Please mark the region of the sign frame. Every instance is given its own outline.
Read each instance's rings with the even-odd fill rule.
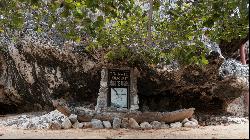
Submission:
[[[108,88],[107,103],[108,107],[111,107],[111,88],[127,88],[127,107],[121,107],[123,108],[130,109],[130,83],[131,85],[130,78],[130,70],[113,69],[108,69]],[[115,78],[115,82],[112,83],[111,82],[112,78],[114,80]],[[125,85],[124,85],[120,83],[125,83],[125,81],[128,83]],[[115,75],[119,77],[115,77],[114,78],[114,74],[117,74]],[[119,82],[118,82],[116,81],[121,81]],[[123,79],[127,79],[125,80]],[[122,81],[124,82],[120,82]],[[114,84],[115,83],[115,86]],[[119,83],[121,84],[118,84]]]

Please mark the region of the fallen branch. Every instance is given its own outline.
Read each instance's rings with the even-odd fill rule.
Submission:
[[[78,120],[82,122],[85,121],[91,121],[91,119],[98,119],[103,121],[108,120],[108,121],[112,121],[114,117],[125,118],[133,118],[139,123],[146,121],[148,122],[157,121],[169,123],[174,122],[181,121],[185,119],[186,118],[191,118],[194,112],[195,108],[190,108],[188,109],[183,109],[171,112],[109,112],[95,113],[91,114],[87,113],[81,114],[77,114],[78,116]]]

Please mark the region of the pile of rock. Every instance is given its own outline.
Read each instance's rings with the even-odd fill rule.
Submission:
[[[210,125],[222,125],[237,124],[244,124],[249,122],[248,118],[247,117],[243,118],[245,117],[229,116],[223,116],[207,115],[201,115],[203,116],[199,116],[198,119],[201,125],[205,126]]]
[[[144,122],[140,123],[136,122],[136,120],[132,118],[121,118],[123,119],[118,118],[114,118],[112,122],[108,121],[103,121],[96,119],[92,119],[91,122],[84,122],[83,128],[89,128],[100,129],[104,128],[109,129],[113,128],[114,129],[124,128],[135,129],[144,129],[142,130],[151,129],[160,129],[175,128],[186,127],[190,127],[195,128],[193,127],[198,127],[198,121],[193,118],[189,119],[191,120],[186,119],[182,121],[184,122],[178,122],[167,124],[165,122],[153,121],[149,123],[150,122]],[[85,126],[87,123],[87,127]]]
[[[73,114],[69,115],[69,117],[66,116],[57,110],[48,113],[41,116],[34,116],[34,117],[26,115],[22,115],[17,117],[18,118],[9,119],[5,121],[0,121],[0,125],[6,126],[10,126],[15,128],[26,129],[54,129],[52,130],[59,129],[64,129],[77,128],[75,129],[87,128],[102,129],[104,128],[109,129],[113,128],[114,129],[124,128],[137,129],[163,129],[170,128],[191,127],[197,127],[198,125],[198,121],[193,118],[192,117],[189,121],[186,117],[182,122],[176,122],[168,124],[164,122],[155,121],[138,123],[135,119],[131,118],[120,118],[116,117],[111,121],[102,121],[97,119],[93,119],[89,122],[79,122],[77,116],[78,115]]]
[[[55,111],[52,111],[47,114],[40,116],[30,117],[32,116],[24,115],[18,116],[17,118],[9,119],[0,123],[0,125],[9,126],[17,128],[26,129],[48,129],[52,127],[53,128],[63,128],[67,122],[67,117],[57,110],[53,110]]]
[[[91,121],[85,122],[79,122],[77,115],[73,114],[69,115],[69,118],[57,110],[55,110],[40,116],[22,115],[15,118],[0,121],[0,126],[8,126],[16,128],[25,129],[68,129],[72,128],[79,129],[89,128],[98,129],[118,129],[122,128],[147,130],[148,129],[161,129],[174,128],[187,127],[194,128],[200,125],[213,125],[230,124],[234,123],[235,124],[240,124],[249,123],[248,118],[242,118],[234,116],[226,116],[204,115],[198,117],[199,123],[196,119],[192,118],[186,118],[181,122],[177,122],[169,123],[156,121],[148,122],[142,122],[138,123],[134,118],[122,118],[114,117],[112,121],[104,120],[104,121],[96,119],[92,119]]]
[[[219,74],[224,78],[228,76],[232,76],[239,77],[243,78],[243,79],[247,84],[248,86],[249,80],[249,65],[242,65],[241,62],[234,59],[228,59],[224,61],[219,70]]]

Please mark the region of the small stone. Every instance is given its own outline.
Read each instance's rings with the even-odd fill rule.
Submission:
[[[184,124],[189,121],[186,117],[182,122],[182,124]]]
[[[99,129],[105,128],[104,127],[102,123],[102,121],[95,119],[93,119],[91,120],[92,128]]]
[[[103,123],[104,127],[108,129],[112,128],[111,123],[108,121],[103,121]]]
[[[78,121],[76,122],[71,126],[76,129],[77,128],[78,128],[79,121],[78,123]]]
[[[129,118],[129,124],[128,124],[130,128],[137,129],[141,128],[140,127],[136,121],[135,119],[131,118]]]
[[[73,123],[77,122],[77,116],[78,115],[72,114],[68,117],[72,124],[75,124]]]
[[[199,125],[195,122],[193,121],[189,121],[187,122],[182,126],[187,127],[192,127],[193,128],[198,126]]]
[[[174,122],[176,123],[172,123],[170,124],[170,128],[178,128],[182,127],[182,123],[178,122]]]
[[[78,126],[78,128],[83,128],[83,123],[79,123]]]
[[[121,124],[121,128],[128,128],[129,124],[129,119],[127,118],[123,118]]]
[[[22,129],[29,129],[32,123],[30,121],[26,121],[26,122],[19,124],[18,127]]]
[[[140,127],[143,129],[151,129],[152,127],[148,122],[144,122],[140,124]]]
[[[92,123],[90,122],[82,122],[83,124],[83,128],[92,128]]]
[[[62,128],[67,129],[71,128],[72,124],[70,120],[68,118],[64,118],[66,119],[62,122]]]
[[[120,128],[121,124],[121,119],[119,118],[114,118],[113,121],[113,129],[117,129]]]
[[[68,117],[70,116],[70,110],[67,106],[63,106],[59,105],[56,107],[56,111],[57,110],[63,114]]]
[[[170,126],[167,124],[161,124],[161,127],[159,128],[164,129],[168,129]]]
[[[72,127],[77,129],[78,128],[82,128],[83,127],[83,123],[79,123],[77,120],[73,125],[74,126]]]
[[[159,129],[161,127],[161,123],[157,121],[154,121],[149,124],[151,125],[153,129]]]
[[[62,128],[61,124],[57,121],[54,121],[49,124],[49,129],[54,130],[58,130]]]
[[[198,121],[196,119],[192,118],[189,120],[192,121],[196,123],[198,126]]]

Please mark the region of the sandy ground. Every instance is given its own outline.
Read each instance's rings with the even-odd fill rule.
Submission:
[[[172,128],[167,129],[151,130],[137,130],[125,129],[113,130],[101,129],[97,130],[93,129],[84,129],[52,130],[27,130],[17,129],[6,127],[0,127],[0,139],[35,139],[33,138],[42,139],[70,139],[68,138],[75,139],[113,139],[165,139],[169,138],[176,139],[191,139],[189,138],[198,139],[225,139],[223,138],[230,139],[249,139],[249,123],[247,124],[231,124],[227,126],[222,125],[214,126],[208,126],[196,128],[184,128],[184,127],[176,129]]]

